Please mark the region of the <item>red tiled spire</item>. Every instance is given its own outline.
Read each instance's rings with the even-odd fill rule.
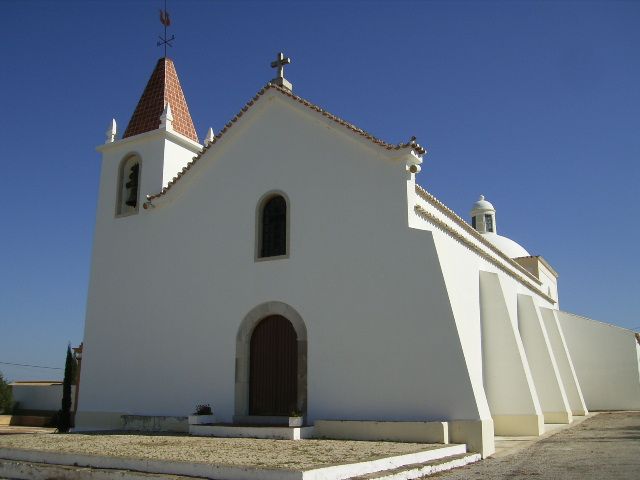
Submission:
[[[160,124],[160,120],[165,104],[169,102],[173,116],[173,130],[197,142],[198,138],[194,126],[177,74],[173,61],[166,57],[159,60],[148,82],[124,133],[123,138],[158,129]]]

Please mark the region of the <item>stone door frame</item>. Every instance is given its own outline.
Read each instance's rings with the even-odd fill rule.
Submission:
[[[240,324],[236,338],[235,379],[235,405],[234,409],[235,417],[249,417],[250,346],[251,337],[254,329],[264,318],[274,315],[278,315],[287,319],[292,325],[297,335],[297,410],[304,416],[307,412],[307,330],[300,314],[292,307],[282,302],[272,301],[257,305],[247,314]]]

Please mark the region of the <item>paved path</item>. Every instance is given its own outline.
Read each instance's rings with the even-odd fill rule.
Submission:
[[[36,433],[51,433],[55,432],[56,428],[35,427],[13,426],[0,426],[0,435],[11,435],[15,434]]]
[[[578,425],[531,444],[517,452],[496,458],[490,458],[469,466],[425,478],[444,480],[490,480],[497,479],[574,480],[640,480],[640,412],[617,412],[615,413],[603,413],[587,419]]]

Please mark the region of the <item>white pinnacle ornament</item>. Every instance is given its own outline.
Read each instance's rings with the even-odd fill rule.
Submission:
[[[115,139],[117,132],[117,127],[116,120],[112,119],[106,131],[106,142],[104,143],[111,143],[115,141]]]
[[[160,118],[160,128],[166,130],[173,130],[173,117],[170,105],[169,103],[166,103],[165,107]]]
[[[204,145],[207,146],[211,143],[212,143],[215,137],[214,133],[212,128],[210,127],[207,132],[206,137],[204,141]]]

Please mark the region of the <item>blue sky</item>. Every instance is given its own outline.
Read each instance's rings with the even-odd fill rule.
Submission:
[[[640,2],[604,1],[419,2],[389,1],[173,1],[168,2],[176,41],[169,54],[174,60],[200,138],[210,126],[217,132],[274,74],[268,63],[282,50],[294,60],[285,73],[294,85],[294,92],[387,141],[400,143],[415,134],[428,151],[418,182],[466,219],[479,193],[496,205],[498,231],[546,258],[559,273],[560,308],[624,327],[640,329],[640,263],[638,259],[640,167]],[[162,27],[157,17],[162,1],[6,1],[2,2],[0,157],[5,177],[0,190],[0,209],[4,220],[0,232],[0,361],[62,368],[67,343],[78,344],[82,340],[100,161],[95,147],[103,142],[108,121],[115,116],[122,133],[161,51],[155,44]],[[61,378],[62,371],[0,365],[0,369],[10,380]]]

